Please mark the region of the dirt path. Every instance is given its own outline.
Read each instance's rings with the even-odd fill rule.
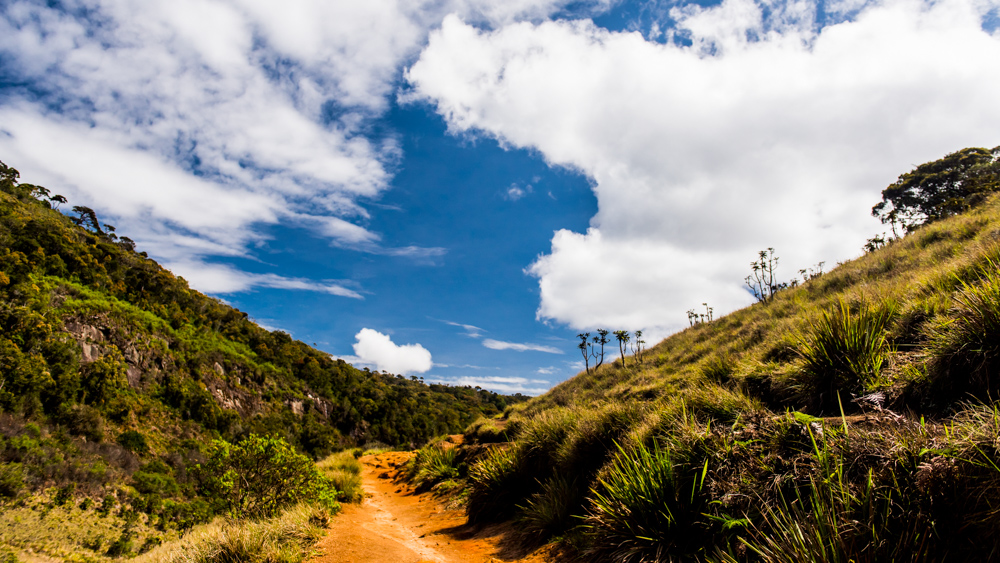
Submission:
[[[364,489],[370,496],[360,505],[345,505],[343,512],[333,519],[328,535],[318,545],[321,554],[309,563],[491,563],[498,562],[545,563],[553,560],[546,557],[543,549],[527,555],[519,553],[516,546],[506,545],[503,539],[506,529],[498,526],[477,529],[467,526],[464,511],[444,507],[428,493],[418,494],[396,478],[399,470],[412,454],[402,451],[362,457]]]

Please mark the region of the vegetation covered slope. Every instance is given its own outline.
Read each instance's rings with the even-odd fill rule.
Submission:
[[[1000,557],[1000,407],[993,402],[1000,390],[1000,199],[976,188],[974,202],[954,193],[944,201],[959,215],[918,209],[906,218],[922,217],[926,224],[906,223],[909,234],[797,286],[777,291],[771,299],[676,334],[641,354],[580,374],[525,404],[510,408],[506,417],[478,421],[467,430],[467,440],[486,450],[467,472],[468,515],[474,523],[517,518],[528,542],[561,538],[563,547],[596,561],[901,561],[990,560]],[[996,149],[986,174],[978,178],[997,179]]]
[[[472,388],[424,384],[416,379],[358,369],[277,331],[267,331],[230,306],[190,289],[185,281],[159,266],[84,207],[75,207],[72,218],[54,209],[67,200],[41,187],[18,182],[18,172],[0,162],[0,502],[6,515],[13,505],[22,509],[63,507],[78,518],[77,504],[87,514],[116,515],[131,531],[138,521],[153,531],[183,530],[223,510],[210,490],[213,476],[199,471],[216,446],[255,434],[276,437],[317,459],[342,448],[373,442],[407,446],[440,434],[459,432],[477,417],[497,413],[521,399]],[[94,542],[93,555],[110,553],[110,532],[83,533],[75,542]],[[19,528],[38,537],[39,530],[0,521],[0,546]],[[118,529],[116,538],[132,534]]]

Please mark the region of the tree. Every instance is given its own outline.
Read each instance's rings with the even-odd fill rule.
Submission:
[[[581,333],[576,336],[581,339],[578,348],[580,349],[585,361],[585,369],[587,374],[589,375],[589,361],[593,344],[589,343],[590,333]]]
[[[745,282],[757,300],[765,303],[771,300],[776,292],[787,287],[787,284],[776,282],[775,271],[779,258],[774,254],[775,249],[771,247],[766,250],[759,251],[758,255],[759,259],[751,263],[752,273],[745,278]]]
[[[710,322],[713,320],[713,314],[714,308],[709,307],[707,303],[702,304],[705,308],[706,313],[699,313],[694,309],[687,310],[687,314],[690,326],[694,326],[701,323]],[[637,331],[637,336],[641,335],[641,331]]]
[[[596,360],[595,371],[603,364],[604,358],[604,346],[611,341],[607,338],[609,331],[605,329],[597,329],[598,336],[594,336],[592,341],[594,346],[592,348],[593,356]],[[601,346],[598,352],[597,345]]]
[[[910,172],[904,174],[882,191],[882,200],[872,208],[872,215],[880,219],[883,224],[891,224],[894,234],[898,237],[897,224],[908,232],[927,222],[937,220],[960,212],[980,202],[988,193],[1000,190],[1000,146],[992,149],[978,148],[968,148],[949,154],[938,160],[921,164]]]
[[[643,345],[646,343],[642,338],[642,330],[635,330],[635,342],[634,346],[632,350],[636,357],[637,362],[641,364],[642,358]]]
[[[625,360],[625,352],[627,348],[629,342],[631,338],[628,331],[623,330],[619,330],[614,332],[614,334],[618,342],[622,361],[623,368],[626,365]]]
[[[91,208],[83,206],[75,206],[71,209],[77,214],[77,217],[72,219],[74,223],[88,229],[95,233],[103,235],[104,233],[95,212]]]

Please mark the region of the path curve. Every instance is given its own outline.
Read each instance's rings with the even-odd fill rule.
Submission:
[[[408,452],[389,452],[361,458],[363,483],[367,498],[359,505],[345,505],[342,513],[333,518],[327,536],[316,545],[321,554],[309,563],[498,563],[502,562],[545,563],[552,562],[545,548],[524,556],[503,543],[505,528],[500,525],[478,529],[467,526],[464,511],[447,507],[428,493],[419,494],[398,479],[401,468],[413,454]]]

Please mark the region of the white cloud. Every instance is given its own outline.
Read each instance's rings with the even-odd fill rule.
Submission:
[[[486,330],[476,326],[468,324],[464,324],[451,321],[442,321],[446,324],[457,327],[461,328],[465,331],[465,335],[471,338],[481,338],[484,333],[487,332]]]
[[[395,345],[389,336],[368,328],[363,328],[356,334],[356,342],[353,346],[355,357],[342,357],[347,361],[375,367],[379,371],[383,370],[396,374],[424,373],[430,370],[433,365],[431,353],[419,344]]]
[[[533,187],[530,183],[522,187],[513,183],[506,191],[504,195],[505,198],[511,201],[517,201],[533,192]]]
[[[718,6],[674,11],[680,32],[692,45],[650,43],[637,33],[612,33],[585,22],[517,23],[486,32],[448,17],[406,75],[414,90],[406,99],[432,102],[454,133],[479,132],[510,146],[537,149],[549,163],[581,171],[593,180],[599,208],[586,233],[556,232],[551,251],[526,269],[540,281],[541,301],[537,315],[579,328],[644,328],[658,335],[687,325],[684,311],[707,300],[720,314],[751,302],[741,283],[759,249],[774,246],[781,259],[779,275],[791,279],[795,271],[823,260],[830,263],[857,255],[866,238],[883,229],[869,214],[883,187],[913,166],[966,146],[1000,145],[1000,36],[982,30],[983,16],[997,2],[893,0],[864,5],[853,19],[818,29],[814,3],[791,2],[777,6],[775,21],[761,22],[762,5],[745,0],[727,0]]]
[[[520,377],[484,377],[466,376],[450,378],[429,375],[426,379],[430,382],[434,382],[457,386],[481,387],[495,392],[511,394],[516,393],[535,396],[545,392],[553,385],[549,381],[538,379],[531,379]]]
[[[493,339],[484,339],[482,343],[487,348],[495,350],[512,350],[521,352],[528,351],[533,351],[557,354],[563,354],[564,352],[557,348],[550,346],[528,343],[515,343],[495,340]]]
[[[285,277],[274,274],[256,274],[245,272],[223,264],[212,264],[200,262],[168,262],[164,266],[176,274],[185,278],[191,286],[200,288],[209,293],[223,294],[247,291],[255,287],[310,291],[357,299],[364,299],[361,294],[338,283],[328,282],[318,282],[306,279]]]
[[[46,184],[75,203],[91,206],[158,259],[195,261],[204,256],[246,255],[249,243],[262,240],[261,226],[282,222],[304,226],[337,245],[385,255],[431,260],[445,252],[441,248],[382,247],[379,235],[365,228],[365,205],[386,190],[401,150],[392,135],[369,139],[367,125],[386,110],[403,64],[418,53],[430,30],[449,12],[490,25],[546,16],[569,0],[521,0],[499,4],[482,0],[373,0],[362,2],[311,0],[70,0],[54,3],[37,0],[13,0],[0,4],[0,58],[27,88],[9,85],[0,104],[0,149],[8,163],[20,169],[26,181]]]

